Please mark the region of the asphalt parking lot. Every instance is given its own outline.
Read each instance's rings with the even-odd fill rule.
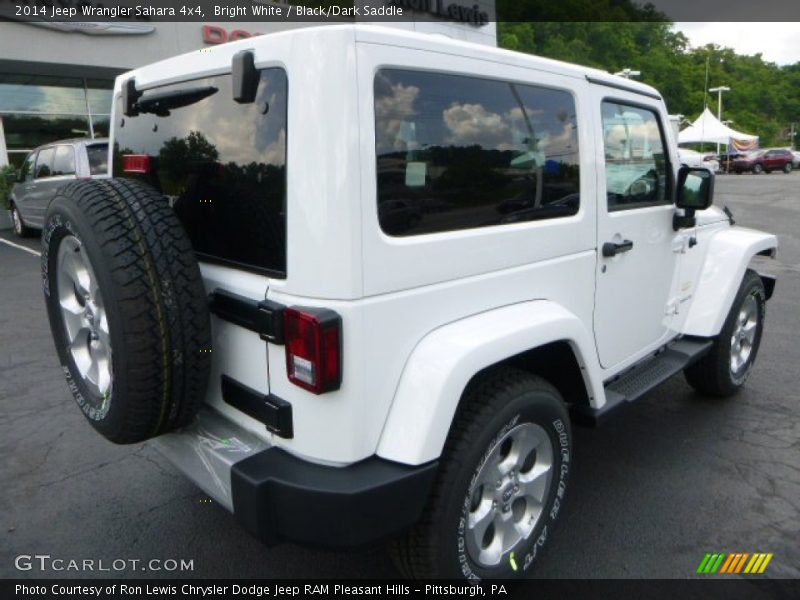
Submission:
[[[778,276],[775,295],[768,305],[766,329],[756,369],[745,390],[733,399],[718,401],[697,396],[681,377],[674,378],[639,402],[623,410],[599,429],[576,429],[575,466],[561,523],[536,569],[537,576],[557,578],[691,578],[706,552],[774,552],[766,576],[800,578],[800,394],[798,390],[800,278],[800,173],[717,177],[716,204],[730,206],[738,224],[778,233],[780,240],[779,256],[764,267]],[[74,404],[57,361],[45,314],[39,276],[38,240],[18,241],[6,230],[0,236],[33,250],[34,254],[0,243],[0,550],[0,577],[78,576],[165,576],[169,573],[132,570],[114,573],[16,571],[14,556],[44,554],[66,559],[193,559],[194,570],[180,575],[192,577],[346,578],[398,576],[382,547],[345,552],[321,552],[289,545],[266,548],[242,531],[228,512],[211,502],[148,444],[116,447],[95,434]]]

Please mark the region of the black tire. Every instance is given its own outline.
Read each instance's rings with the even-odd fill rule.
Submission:
[[[783,171],[787,174],[788,174],[792,172],[793,167],[791,163],[788,163],[784,166]]]
[[[416,579],[469,579],[520,578],[528,575],[545,542],[551,535],[555,521],[563,504],[571,461],[572,437],[568,412],[558,391],[542,379],[512,368],[502,368],[487,373],[471,384],[465,393],[450,430],[440,462],[439,472],[422,519],[405,537],[393,543],[392,554],[398,567],[405,576]],[[531,422],[545,431],[552,449],[551,476],[542,500],[543,509],[531,532],[510,549],[507,559],[492,567],[481,566],[470,553],[466,527],[474,492],[494,494],[494,490],[481,490],[478,481],[482,466],[487,463],[494,447],[515,429]],[[496,494],[506,494],[505,485]]]
[[[752,169],[753,173],[756,174],[760,174],[765,171],[764,170],[761,164],[755,164]]]
[[[42,239],[42,270],[45,299],[56,348],[70,388],[80,408],[95,429],[114,443],[136,443],[185,425],[194,417],[204,396],[210,369],[210,323],[207,300],[197,262],[185,231],[163,197],[148,186],[132,181],[108,179],[74,182],[61,189],[48,208]],[[65,239],[64,262],[75,258],[68,254],[75,248],[96,279],[96,296],[101,298],[107,324],[105,336],[110,340],[110,383],[103,394],[80,374],[67,337],[66,319],[58,292],[71,284],[59,286],[58,253]],[[87,293],[81,303],[78,284],[73,284],[75,298],[69,295],[69,302],[77,301],[81,307],[94,306],[96,299]],[[98,340],[97,331],[92,323],[88,340]]]
[[[700,393],[708,396],[723,397],[731,396],[740,390],[750,375],[757,356],[763,331],[766,303],[766,295],[763,283],[758,274],[751,270],[747,270],[719,336],[715,338],[712,348],[701,360],[685,369],[684,373],[688,383]],[[733,338],[743,307],[750,297],[754,300],[757,313],[754,338],[748,359],[740,366],[734,368],[732,357]]]
[[[29,227],[25,225],[24,221],[16,205],[12,201],[10,208],[11,218],[14,232],[17,237],[24,238],[32,236],[35,231]]]

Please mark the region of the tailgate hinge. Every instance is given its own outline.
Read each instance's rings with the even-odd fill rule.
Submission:
[[[269,300],[258,301],[218,288],[209,295],[209,308],[210,312],[220,318],[255,332],[265,341],[279,345],[284,344],[283,318],[285,306],[279,303]]]

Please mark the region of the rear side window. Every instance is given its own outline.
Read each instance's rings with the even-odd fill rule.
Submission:
[[[107,173],[108,169],[108,148],[107,144],[94,144],[96,145],[91,145],[86,148],[91,175],[103,175]]]
[[[72,146],[61,145],[56,147],[52,168],[52,175],[54,176],[75,175],[75,154]]]
[[[376,139],[378,215],[381,228],[390,235],[405,236],[569,216],[577,213],[579,206],[579,160],[575,104],[572,95],[565,91],[529,85],[461,76],[403,70],[386,69],[378,72],[374,83]]]
[[[231,75],[225,75],[189,81],[145,91],[138,104],[148,107],[148,98],[168,97],[166,101],[149,101],[154,113],[144,112],[134,117],[124,117],[118,100],[113,163],[114,176],[142,178],[167,197],[184,225],[196,252],[204,259],[282,277],[286,271],[286,179],[287,79],[283,69],[273,68],[262,71],[255,103],[239,104],[232,99]],[[177,100],[171,105],[170,96]]]
[[[52,164],[54,152],[54,148],[50,147],[39,151],[35,169],[35,177],[36,179],[48,177],[52,175]]]

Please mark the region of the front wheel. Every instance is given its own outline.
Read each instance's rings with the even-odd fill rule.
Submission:
[[[792,164],[788,163],[784,166],[783,171],[788,174],[791,173],[791,172],[793,168]]]
[[[14,232],[16,236],[22,238],[30,236],[33,232],[30,228],[26,226],[18,209],[15,204],[12,204],[10,209]]]
[[[572,438],[568,414],[560,394],[544,380],[521,371],[503,368],[484,376],[467,390],[451,428],[440,463],[440,470],[423,519],[404,539],[396,543],[392,553],[400,569],[407,576],[418,579],[439,578],[463,578],[471,580],[524,577],[538,557],[552,530],[563,503],[571,461]]]
[[[753,270],[747,270],[740,288],[721,331],[708,354],[696,363],[685,369],[685,375],[689,384],[702,394],[720,397],[732,396],[744,385],[752,370],[760,344],[765,316],[766,296],[762,280]]]
[[[752,170],[754,174],[760,174],[762,173],[764,169],[763,169],[762,165],[758,164],[755,164]]]

